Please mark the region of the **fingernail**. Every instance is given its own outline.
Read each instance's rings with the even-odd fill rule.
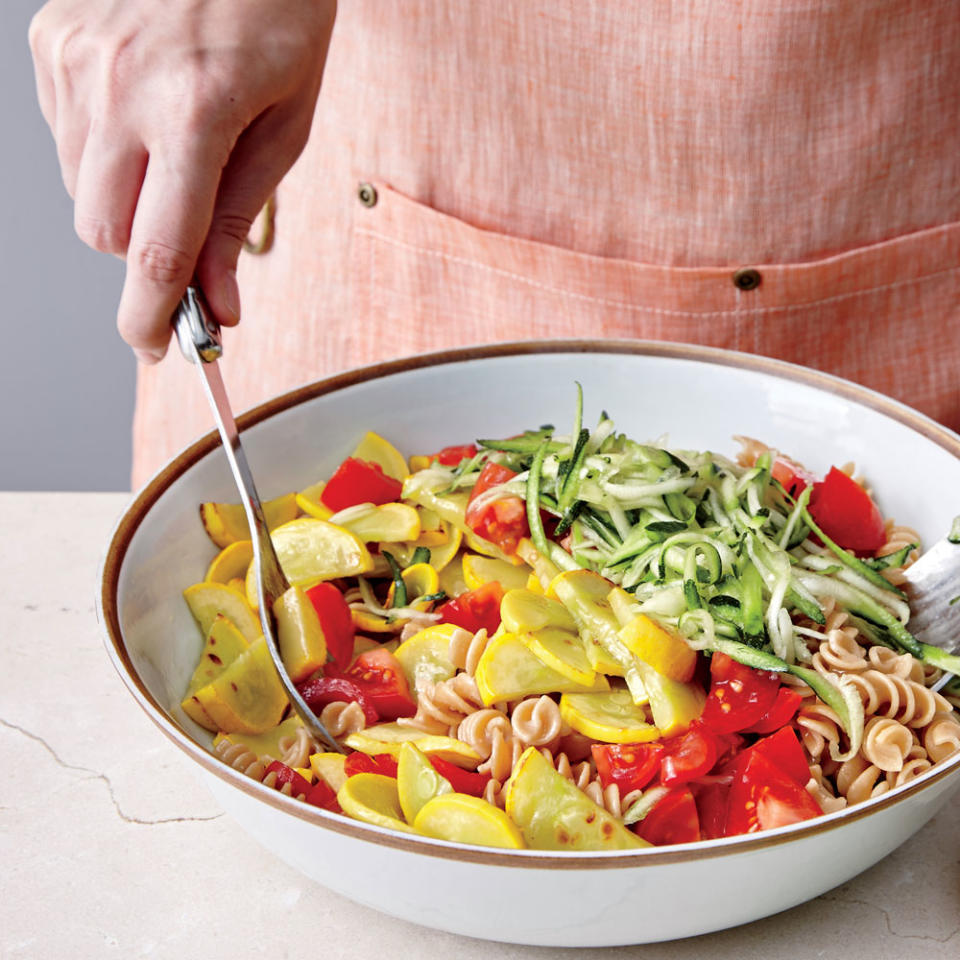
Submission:
[[[154,365],[161,361],[165,355],[165,351],[158,349],[144,349],[134,348],[133,351],[138,361],[146,365]]]
[[[223,284],[222,293],[223,302],[232,319],[235,321],[239,320],[240,314],[240,299],[236,271],[232,270],[227,273]]]

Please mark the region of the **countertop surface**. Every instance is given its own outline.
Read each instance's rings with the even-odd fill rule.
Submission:
[[[560,951],[477,941],[417,927],[361,907],[307,880],[256,844],[218,808],[187,760],[155,727],[131,697],[107,658],[94,608],[99,563],[112,527],[128,500],[126,494],[0,493],[0,752],[5,773],[0,781],[0,958],[235,958],[264,954],[273,957],[456,957],[460,960],[549,957]],[[753,924],[694,939],[645,946],[576,951],[577,956],[652,958],[867,958],[960,957],[960,798],[958,794],[921,832],[871,870],[807,904]]]

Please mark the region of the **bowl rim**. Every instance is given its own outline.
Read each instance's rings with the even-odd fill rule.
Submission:
[[[224,764],[180,728],[141,680],[127,651],[119,621],[117,594],[123,561],[142,519],[175,481],[222,443],[215,429],[181,450],[132,497],[112,532],[100,570],[96,606],[108,655],[130,693],[162,733],[210,774],[248,795],[310,824],[371,843],[428,856],[487,865],[549,869],[620,869],[684,863],[760,850],[832,830],[896,804],[931,787],[960,770],[960,754],[937,765],[914,780],[870,800],[811,820],[762,832],[679,845],[610,852],[510,850],[467,845],[396,832],[324,811],[280,794]],[[908,427],[960,459],[960,435],[901,402],[837,376],[768,357],[698,345],[659,341],[584,338],[509,342],[456,348],[386,361],[342,372],[287,391],[254,407],[236,418],[241,431],[306,402],[354,385],[413,370],[477,360],[543,354],[584,353],[634,355],[701,362],[717,366],[730,366],[797,382],[836,395],[879,412]]]

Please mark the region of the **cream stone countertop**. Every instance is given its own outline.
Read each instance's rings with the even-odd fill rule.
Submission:
[[[0,493],[0,664],[0,878],[0,958],[161,958],[326,957],[456,957],[460,960],[549,957],[560,951],[482,942],[425,929],[378,914],[315,885],[255,844],[219,809],[186,760],[152,724],[130,696],[107,657],[94,610],[97,571],[108,536],[127,499],[125,494]],[[960,795],[912,840],[867,873],[805,905],[750,925],[686,941],[606,950],[578,950],[575,955],[673,960],[681,958],[813,958],[955,958],[960,956]]]

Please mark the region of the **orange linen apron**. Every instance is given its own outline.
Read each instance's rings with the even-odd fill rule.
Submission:
[[[956,0],[531,0],[509,5],[493,0],[350,0],[341,3],[310,143],[278,192],[275,245],[267,255],[241,258],[240,277],[244,319],[226,338],[225,378],[237,410],[329,373],[379,360],[455,345],[540,337],[628,337],[690,341],[773,356],[833,372],[899,398],[955,428],[960,428],[960,15]],[[174,351],[160,366],[139,372],[133,481],[138,486],[172,453],[211,427],[197,393],[195,374]]]

